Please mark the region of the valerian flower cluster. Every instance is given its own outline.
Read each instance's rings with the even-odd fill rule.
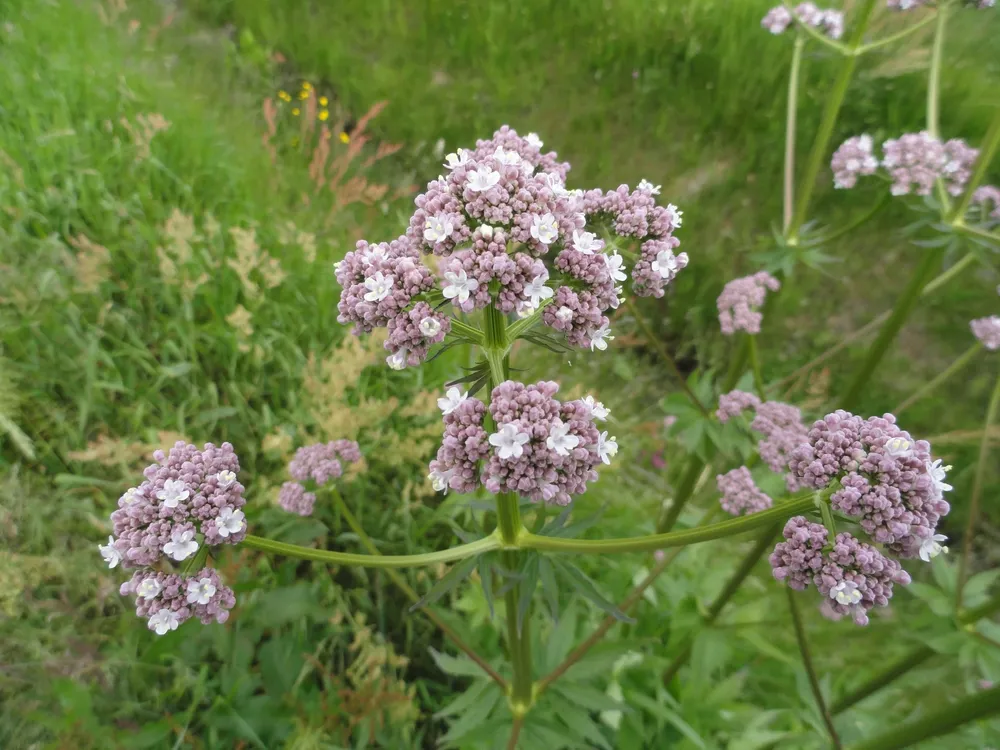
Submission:
[[[783,33],[796,22],[804,24],[816,29],[833,39],[840,39],[844,30],[844,17],[841,11],[833,9],[821,9],[811,2],[804,2],[797,5],[794,9],[790,9],[783,5],[779,5],[769,10],[762,20],[760,25],[766,30],[775,35]]]
[[[196,617],[204,623],[225,621],[235,602],[234,594],[221,580],[216,571],[207,567],[188,573],[174,570],[172,564],[188,561],[205,545],[236,544],[246,536],[243,488],[237,479],[239,461],[229,442],[218,446],[206,444],[202,450],[178,441],[166,456],[161,450],[154,454],[155,463],[144,469],[145,481],[124,493],[111,517],[113,533],[99,551],[109,566],[137,569],[131,579],[122,585],[121,594],[136,596],[136,613],[147,620],[150,629],[161,635],[175,629],[189,618]]]
[[[288,465],[288,472],[294,481],[285,482],[279,491],[278,503],[286,511],[307,517],[312,514],[317,494],[307,491],[305,484],[311,482],[314,487],[318,488],[343,475],[343,463],[353,463],[361,460],[361,453],[358,443],[344,439],[309,445],[298,449]]]

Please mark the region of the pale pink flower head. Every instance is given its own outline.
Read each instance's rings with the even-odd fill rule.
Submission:
[[[874,142],[870,135],[861,135],[850,138],[843,143],[834,154],[831,161],[831,168],[834,174],[835,187],[844,189],[853,188],[856,184],[858,176],[874,175],[880,163],[873,153]]]
[[[733,280],[726,284],[717,301],[721,331],[724,335],[733,335],[738,329],[753,335],[759,333],[762,320],[762,315],[759,309],[764,303],[767,291],[777,291],[780,287],[780,282],[768,273],[761,271],[753,275]]]
[[[984,185],[975,190],[972,197],[972,203],[980,207],[982,213],[991,219],[1000,221],[1000,188],[992,185]]]
[[[970,328],[973,334],[982,344],[987,349],[991,351],[1000,350],[1000,315],[994,315],[970,321]]]
[[[734,516],[746,515],[769,509],[772,505],[772,499],[757,487],[749,470],[745,465],[725,473],[716,476],[718,490],[721,494],[720,503],[724,511]]]

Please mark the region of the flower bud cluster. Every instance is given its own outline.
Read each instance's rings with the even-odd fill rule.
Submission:
[[[343,463],[353,463],[361,460],[360,448],[356,442],[348,440],[336,440],[325,443],[312,444],[298,449],[288,465],[288,472],[294,481],[285,482],[279,492],[278,503],[284,510],[302,516],[308,516],[312,514],[316,497],[315,493],[306,490],[305,483],[310,482],[318,488],[343,475]]]

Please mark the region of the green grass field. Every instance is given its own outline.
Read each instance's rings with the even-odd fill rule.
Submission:
[[[358,439],[368,466],[343,486],[344,495],[385,554],[446,548],[475,515],[459,498],[435,496],[424,476],[442,430],[433,398],[468,363],[457,352],[399,374],[381,365],[380,345],[354,339],[335,319],[339,291],[331,267],[358,239],[389,240],[403,232],[415,189],[439,173],[438,139],[448,152],[487,137],[502,124],[538,133],[573,166],[569,187],[654,181],[685,212],[680,238],[692,261],[664,300],[645,301],[640,308],[686,372],[724,373],[732,351],[718,331],[715,300],[724,283],[774,259],[773,229],[780,223],[785,87],[792,45],[759,29],[768,1],[389,2],[318,3],[305,0],[194,0],[177,6],[149,1],[6,0],[0,17],[0,748],[329,748],[504,747],[508,717],[497,693],[462,714],[449,703],[478,689],[477,674],[382,573],[281,561],[236,548],[217,563],[237,591],[238,605],[226,626],[187,626],[159,639],[144,629],[95,550],[108,534],[107,516],[157,448],[179,439],[234,443],[248,478],[248,516],[256,534],[356,550],[357,538],[332,507],[293,521],[274,502],[292,448],[317,439]],[[716,626],[700,631],[680,687],[668,693],[657,678],[751,543],[740,538],[686,549],[635,611],[636,623],[616,626],[552,704],[524,747],[815,748],[827,746],[788,621],[784,594],[761,564]],[[805,613],[824,689],[835,699],[915,644],[927,642],[939,655],[837,720],[847,746],[1000,677],[997,624],[984,623],[974,636],[948,630],[945,613],[956,566],[940,557],[865,630]],[[525,379],[559,379],[565,392],[595,392],[613,409],[620,459],[575,507],[574,520],[602,510],[601,536],[648,534],[680,474],[679,444],[659,426],[678,401],[677,391],[628,313],[616,320],[615,355],[524,356]],[[824,247],[830,261],[818,269],[799,264],[773,308],[761,339],[765,380],[777,381],[892,305],[915,264],[911,211],[896,201],[863,227]],[[968,319],[996,313],[996,257],[983,248],[980,261],[919,306],[862,399],[864,414],[887,411],[969,347]],[[919,34],[889,52],[862,59],[833,141],[864,131],[888,137],[924,126],[929,35]],[[960,537],[996,357],[981,356],[968,371],[907,411],[904,427],[935,442],[953,471],[954,507],[945,532]],[[957,13],[949,32],[941,107],[943,135],[979,141],[1000,101],[1000,15]],[[310,166],[312,132],[282,107],[271,139],[263,102],[306,81],[331,100],[330,161],[344,166],[340,182],[319,187]],[[447,594],[435,611],[493,662],[503,662],[501,623],[476,585]],[[563,591],[563,614],[555,626],[538,605],[529,623],[546,666],[557,664],[604,616],[590,603]],[[814,48],[805,59],[798,153],[804,159],[838,61]],[[841,389],[866,350],[863,340],[836,357],[796,395],[810,418]],[[877,187],[835,193],[824,169],[811,218],[835,230],[877,200]],[[638,554],[584,563],[605,597],[619,599],[652,563]],[[919,745],[927,750],[1000,746],[1000,723],[994,719]],[[988,516],[973,561],[984,572],[998,561],[995,458],[985,493]],[[692,524],[716,499],[709,476],[681,521]],[[973,577],[968,596],[983,599],[996,579],[995,570]],[[600,739],[574,737],[570,710],[583,714]],[[404,571],[421,593],[445,570]],[[357,120],[384,99],[361,149]],[[873,34],[892,34],[901,18],[880,11]],[[641,668],[620,660],[629,651],[643,654]]]

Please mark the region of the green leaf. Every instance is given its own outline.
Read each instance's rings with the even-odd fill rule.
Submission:
[[[436,665],[444,672],[449,675],[459,677],[473,677],[479,679],[483,678],[483,671],[480,666],[464,655],[458,656],[451,656],[438,651],[433,648],[428,648],[429,651]]]
[[[221,420],[237,415],[238,411],[235,407],[227,406],[206,410],[200,413],[192,422],[195,426],[201,426],[209,424],[213,424]]]
[[[409,611],[412,612],[436,601],[456,587],[470,575],[477,564],[477,557],[473,556],[458,563],[423,596],[416,603],[411,606]]]
[[[551,533],[551,536],[569,538],[574,538],[579,536],[588,529],[598,524],[606,511],[603,507],[600,511],[580,521],[575,522],[567,526],[556,529]]]
[[[447,733],[439,739],[440,743],[452,743],[480,727],[483,722],[487,720],[499,701],[501,696],[499,691],[489,691],[480,697],[480,699],[470,705],[466,711],[455,722],[450,725]]]
[[[989,591],[1000,576],[1000,569],[994,569],[979,573],[969,578],[964,587],[963,591],[964,607],[975,607],[983,603]]]
[[[295,638],[289,635],[283,635],[275,638],[263,644],[258,651],[257,658],[260,665],[264,688],[275,698],[279,700],[292,691],[296,680],[304,664],[301,647]]]
[[[480,578],[480,582],[483,593],[489,609],[491,621],[495,617],[494,596],[493,592],[494,578],[493,553],[488,553],[478,557],[477,570]]]
[[[575,634],[577,618],[575,608],[575,602],[570,601],[566,609],[549,635],[546,645],[545,656],[546,672],[554,669],[570,652]],[[541,562],[546,563],[547,559],[543,557]]]
[[[662,703],[655,700],[640,692],[632,692],[629,697],[630,702],[644,708],[655,716],[665,721],[679,731],[697,747],[703,750],[708,750],[704,739],[686,722],[674,711]]]
[[[553,683],[552,689],[569,700],[574,704],[593,712],[610,711],[629,711],[628,706],[601,691],[582,683],[567,680]]]
[[[486,690],[495,684],[489,680],[478,680],[452,701],[443,708],[434,714],[434,718],[438,719],[450,716],[463,714],[473,706],[478,703]]]
[[[945,616],[950,614],[953,606],[953,599],[947,595],[939,588],[918,582],[913,582],[907,588],[908,591],[926,603],[936,616]]]
[[[538,554],[527,553],[522,570],[522,579],[519,585],[520,587],[517,609],[517,625],[519,636],[523,631],[523,625],[531,604],[538,580]]]
[[[569,583],[575,591],[599,608],[621,621],[631,623],[636,621],[619,610],[616,605],[603,597],[592,580],[577,567],[573,564],[557,558],[553,558],[553,562],[557,569]]]
[[[324,613],[316,601],[316,596],[311,585],[304,583],[293,586],[279,588],[269,591],[261,592],[256,602],[255,614],[257,623],[266,628],[275,628],[290,622],[297,622],[314,616],[318,618]]]
[[[549,693],[547,702],[551,704],[552,713],[564,726],[564,730],[580,740],[585,747],[595,746],[612,750],[611,746],[598,725],[587,712],[570,702],[553,693]]]
[[[555,572],[549,559],[544,556],[539,556],[539,575],[542,586],[542,591],[550,611],[553,621],[559,623],[559,592],[558,585],[556,581]]]

